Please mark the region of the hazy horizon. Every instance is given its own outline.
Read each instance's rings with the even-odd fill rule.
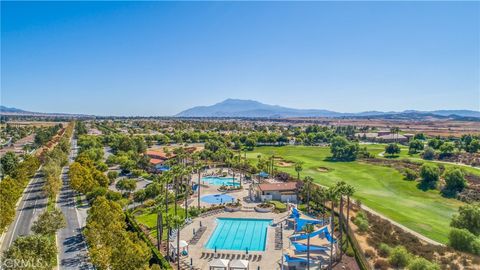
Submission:
[[[440,110],[480,110],[480,2],[206,2],[1,2],[1,105],[30,111],[131,116],[169,116],[195,106],[212,105],[228,98],[254,100],[268,104],[301,109],[322,109],[350,113],[367,111]]]

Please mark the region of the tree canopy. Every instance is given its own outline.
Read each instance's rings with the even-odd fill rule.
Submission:
[[[343,161],[352,161],[356,159],[358,150],[359,148],[358,143],[350,142],[344,137],[338,136],[334,137],[331,141],[330,149],[332,154],[333,159]]]

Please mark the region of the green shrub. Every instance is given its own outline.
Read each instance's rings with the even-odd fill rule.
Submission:
[[[430,262],[424,258],[420,257],[415,257],[415,258],[411,260],[407,267],[408,270],[439,270],[440,268],[438,264]]]
[[[404,179],[409,181],[413,181],[417,179],[418,177],[418,173],[415,171],[411,169],[407,168],[406,168],[403,173],[404,175]]]
[[[465,204],[459,208],[458,214],[454,215],[451,221],[450,227],[461,228],[466,229],[476,236],[480,236],[480,205],[478,202],[473,204]]]
[[[86,196],[87,200],[91,201],[91,202],[95,199],[100,196],[105,196],[107,193],[107,189],[103,187],[95,187],[92,191],[87,193]]]
[[[368,221],[363,219],[360,219],[356,218],[355,220],[355,224],[356,224],[360,232],[364,232],[368,231],[369,225]]]
[[[403,268],[407,266],[410,260],[411,256],[411,254],[407,251],[405,247],[401,246],[397,246],[391,250],[388,260],[391,266],[399,268]]]
[[[362,211],[360,211],[356,216],[353,222],[358,228],[360,232],[365,232],[368,230],[369,226],[368,218],[367,218],[366,214]]]
[[[480,255],[480,237],[477,237],[471,244],[471,251],[473,254]]]
[[[445,183],[446,183],[444,190],[441,192],[445,195],[453,195],[457,193],[457,192],[461,192],[467,185],[467,183],[465,179],[463,171],[457,168],[453,169],[451,169],[447,170],[444,174]]]
[[[275,210],[279,211],[280,212],[285,212],[287,210],[287,206],[282,202],[274,200],[273,200],[269,202],[275,206]]]
[[[110,184],[114,182],[113,181],[117,178],[119,174],[118,171],[109,171],[107,174],[108,179],[110,180]]]
[[[426,188],[435,188],[437,183],[439,179],[440,171],[437,165],[433,164],[426,163],[421,166],[420,173],[420,175],[422,179],[422,185]]]
[[[122,199],[122,195],[121,193],[109,190],[108,190],[106,194],[106,198],[109,200],[113,201],[117,201],[121,199]]]
[[[436,154],[434,149],[430,147],[426,147],[422,155],[422,158],[426,160],[432,160],[434,159]]]
[[[368,220],[368,218],[365,212],[363,211],[361,211],[357,213],[356,218],[360,218],[363,219]]]
[[[381,257],[385,257],[385,258],[389,256],[392,248],[386,244],[384,243],[380,243],[378,249],[377,248],[378,253]]]
[[[455,249],[461,251],[470,252],[479,255],[480,253],[480,240],[476,236],[466,229],[452,228],[449,234],[449,245]]]
[[[155,200],[151,199],[149,199],[147,200],[142,204],[146,207],[151,207],[156,204]]]
[[[190,207],[188,210],[190,216],[192,217],[196,217],[201,213],[201,209],[197,207]]]

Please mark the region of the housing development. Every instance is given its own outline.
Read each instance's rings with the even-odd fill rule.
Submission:
[[[302,270],[306,269],[343,270],[480,270],[480,12],[480,2],[94,2],[1,2],[0,211],[0,270],[71,270],[75,269],[122,270]]]

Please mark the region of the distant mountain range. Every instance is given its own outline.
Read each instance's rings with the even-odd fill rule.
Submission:
[[[348,117],[361,118],[365,117],[372,118],[422,118],[426,117],[449,118],[480,118],[480,111],[466,110],[445,110],[427,111],[407,110],[400,112],[393,112],[369,111],[357,113],[344,113],[326,110],[316,109],[297,109],[261,103],[253,100],[227,99],[219,103],[209,106],[198,106],[183,111],[174,116],[179,117],[235,117],[258,118],[281,118],[304,117]]]
[[[227,99],[219,103],[209,106],[198,106],[183,111],[175,115],[175,117],[200,117],[217,118],[221,117],[246,118],[305,118],[309,117],[348,118],[407,119],[418,120],[431,118],[442,119],[467,120],[480,121],[480,111],[466,110],[443,110],[427,111],[407,110],[399,112],[391,111],[387,112],[377,111],[369,111],[357,113],[346,113],[317,109],[297,109],[261,103],[253,100]],[[33,112],[12,107],[8,107],[0,105],[0,115],[11,116],[40,116],[47,117],[86,118],[95,117],[92,115],[79,114],[57,113]]]
[[[58,113],[53,113],[37,112],[33,112],[24,110],[17,108],[0,105],[0,115],[11,116],[33,116],[54,117],[65,117],[69,118],[78,117],[92,117],[89,115],[80,114]]]

